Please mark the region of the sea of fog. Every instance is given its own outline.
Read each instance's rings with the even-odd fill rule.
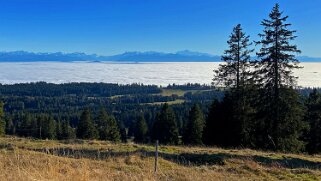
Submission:
[[[3,62],[0,65],[0,83],[5,84],[36,82],[43,81],[53,83],[84,82],[94,82],[117,83],[122,84],[137,83],[161,85],[165,86],[173,83],[178,84],[193,83],[210,84],[213,76],[213,69],[217,68],[219,64],[218,62],[212,63],[205,62],[189,63],[185,62],[173,63],[115,63],[98,62],[96,63],[86,62],[72,62],[68,63],[58,62],[17,62],[13,63]],[[321,63],[301,63],[304,68],[295,71],[295,75],[299,77],[298,82],[299,85],[305,87],[321,87]]]

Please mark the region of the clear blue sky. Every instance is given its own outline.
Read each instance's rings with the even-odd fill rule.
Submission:
[[[267,17],[274,4],[278,2],[285,14],[290,16],[288,21],[293,24],[292,28],[298,30],[296,43],[306,56],[321,57],[321,0],[216,0],[85,0],[0,0],[0,51],[10,51],[21,50],[37,52],[75,52],[96,53],[102,55],[110,55],[130,51],[154,51],[173,52],[186,49],[220,55],[226,47],[226,41],[232,29],[236,24],[241,23],[245,31],[251,36],[252,40],[257,40],[257,33],[261,32],[262,28],[259,24],[262,19]]]

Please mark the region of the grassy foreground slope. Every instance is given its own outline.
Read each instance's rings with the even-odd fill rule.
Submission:
[[[195,147],[160,146],[159,162],[157,174],[154,174],[154,147],[146,145],[126,144],[115,144],[99,141],[84,141],[80,140],[70,141],[59,141],[33,140],[23,138],[8,137],[4,138],[0,138],[0,180],[113,180],[212,180],[321,180],[321,156],[299,155],[256,151],[247,149],[239,150],[213,148]]]

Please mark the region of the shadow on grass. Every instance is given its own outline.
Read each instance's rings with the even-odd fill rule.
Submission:
[[[231,159],[251,160],[260,164],[268,166],[274,166],[293,169],[296,168],[321,169],[321,162],[317,162],[296,158],[291,157],[273,158],[266,156],[260,156],[256,155],[250,156],[238,155],[230,153],[218,153],[210,154],[202,153],[204,154],[196,153],[183,153],[179,154],[159,152],[158,156],[164,159],[181,165],[190,166],[213,165],[224,165],[226,160]],[[132,155],[139,155],[142,157],[154,157],[155,152],[149,151],[142,149],[134,151],[126,152],[120,152],[109,150],[105,151],[93,150],[88,150],[84,149],[80,150],[70,149],[54,149],[46,151],[40,150],[33,150],[35,151],[46,152],[49,154],[60,156],[65,156],[75,158],[80,158],[103,159],[119,157],[124,157]]]
[[[272,166],[272,165],[286,168],[295,169],[299,168],[316,169],[321,169],[321,162],[316,162],[302,159],[298,158],[289,157],[277,158],[273,158],[261,156],[256,156],[258,155],[250,157],[255,161],[264,165]]]
[[[85,158],[103,160],[109,158],[125,157],[133,155],[138,155],[143,158],[148,157],[154,157],[156,152],[139,149],[135,151],[122,151],[122,152],[110,150],[100,150],[82,149],[60,148],[49,149],[43,148],[45,149],[28,149],[31,151],[41,152],[53,155],[58,156],[73,158],[79,159],[80,158]],[[177,154],[171,153],[159,152],[158,155],[159,157],[172,162],[182,165],[190,166],[195,165],[224,165],[224,160],[230,156],[221,153],[215,154],[195,154],[187,153]]]
[[[226,160],[230,159],[234,159],[249,160],[256,162],[262,165],[270,166],[274,166],[293,169],[298,168],[317,169],[321,169],[321,162],[316,162],[303,159],[290,157],[274,158],[267,156],[252,155],[248,156],[244,155],[238,155],[230,153],[216,153],[212,154],[200,153],[183,153],[179,154],[171,153],[159,152],[158,156],[164,159],[181,165],[188,166],[215,165],[224,165]],[[125,157],[133,155],[138,155],[142,157],[154,157],[155,152],[141,149],[134,151],[129,151],[119,152],[112,150],[99,150],[83,149],[61,148],[56,148],[32,149],[22,148],[31,151],[41,152],[57,156],[73,158],[85,158],[103,160],[109,158]],[[9,146],[5,145],[0,145],[0,148],[5,149],[5,148],[10,149],[11,147],[9,143]]]

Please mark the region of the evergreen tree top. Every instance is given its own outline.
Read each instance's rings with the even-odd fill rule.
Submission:
[[[282,16],[283,12],[281,12],[278,4],[276,4],[269,15],[269,19],[265,19],[260,23],[264,28],[263,32],[258,34],[261,40],[257,41],[255,45],[261,45],[259,52],[256,52],[257,56],[260,60],[258,64],[256,64],[257,72],[255,72],[261,76],[258,80],[262,84],[268,86],[276,87],[289,86],[295,86],[297,77],[293,76],[293,69],[302,68],[298,64],[299,62],[296,58],[296,54],[301,53],[297,46],[291,43],[297,36],[293,34],[297,31],[293,30],[289,30],[290,23],[286,23],[288,16]]]
[[[244,33],[242,29],[241,24],[237,24],[233,29],[228,41],[227,40],[228,48],[224,52],[221,59],[226,63],[220,65],[218,69],[213,71],[215,74],[213,80],[213,84],[216,86],[222,86],[228,88],[239,88],[245,86],[245,85],[249,79],[250,61],[251,58],[250,55],[254,50],[249,48],[252,44],[249,39],[249,36]]]

